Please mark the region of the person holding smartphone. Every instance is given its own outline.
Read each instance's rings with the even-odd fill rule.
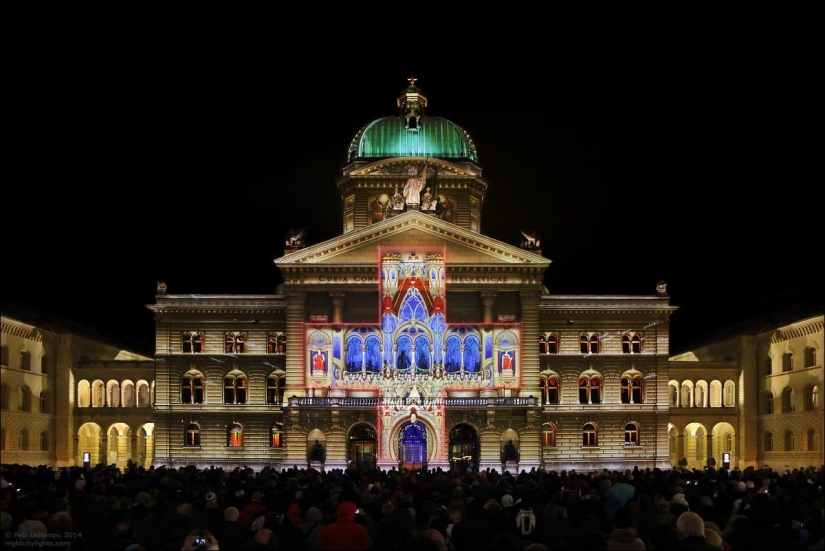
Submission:
[[[214,536],[209,530],[201,529],[195,529],[185,538],[182,550],[185,551],[215,551],[220,549],[217,539]]]

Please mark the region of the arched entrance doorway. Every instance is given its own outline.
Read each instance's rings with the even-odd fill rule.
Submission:
[[[419,470],[427,468],[427,433],[425,425],[419,421],[407,421],[400,428],[398,432],[398,449],[399,467],[408,470]]]
[[[464,471],[468,468],[478,469],[479,461],[479,451],[480,449],[478,435],[474,427],[466,423],[459,423],[450,431],[449,440],[449,459],[451,468]]]
[[[360,423],[353,427],[347,440],[347,459],[349,464],[358,470],[373,470],[376,466],[376,460],[377,440],[375,430],[370,426],[364,423]]]

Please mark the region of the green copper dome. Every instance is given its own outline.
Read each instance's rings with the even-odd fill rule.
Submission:
[[[362,159],[412,156],[441,158],[445,159],[478,161],[475,145],[468,133],[453,122],[440,117],[421,117],[416,128],[412,129],[407,127],[407,121],[403,116],[380,118],[363,127],[354,137],[348,151],[347,161],[351,162],[357,159]]]
[[[409,78],[410,83],[397,100],[401,115],[379,118],[366,125],[355,135],[348,149],[347,163],[360,159],[377,159],[393,157],[430,157],[454,160],[467,160],[477,163],[478,159],[476,148],[472,138],[463,128],[445,118],[426,116],[424,112],[428,100],[415,85],[415,78]]]

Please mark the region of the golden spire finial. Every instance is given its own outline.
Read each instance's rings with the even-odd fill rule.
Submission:
[[[408,80],[410,84],[410,86],[415,86],[415,83],[418,79],[413,76],[411,76]]]

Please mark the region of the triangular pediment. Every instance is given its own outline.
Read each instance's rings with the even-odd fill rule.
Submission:
[[[378,257],[378,251],[425,254],[433,250],[443,250],[450,265],[528,265],[545,269],[552,261],[537,254],[460,227],[420,211],[410,211],[329,240],[288,253],[274,261],[277,266],[294,269],[301,265],[325,264],[334,265],[347,265],[367,263],[375,263]]]

